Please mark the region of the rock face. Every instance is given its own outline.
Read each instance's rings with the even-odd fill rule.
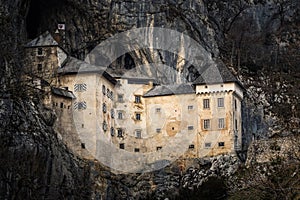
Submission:
[[[96,163],[83,161],[72,155],[56,137],[51,127],[54,117],[51,112],[41,115],[42,110],[25,99],[28,88],[20,78],[24,59],[22,46],[28,40],[47,30],[54,33],[59,22],[66,23],[66,40],[65,47],[71,55],[83,59],[98,44],[114,34],[137,27],[161,27],[170,28],[189,35],[203,47],[212,58],[221,58],[241,80],[248,91],[248,96],[244,103],[243,130],[247,135],[244,140],[248,145],[252,138],[260,138],[291,133],[299,133],[299,101],[300,87],[299,76],[300,12],[299,0],[251,0],[232,1],[206,0],[156,0],[148,1],[129,0],[125,1],[115,0],[2,0],[0,4],[0,69],[0,120],[1,166],[0,199],[92,199],[131,199],[152,197],[169,198],[177,194],[187,194],[190,190],[177,190],[185,185],[192,188],[208,178],[209,174],[216,174],[216,176],[229,176],[235,169],[235,158],[222,157],[212,160],[198,168],[191,168],[182,174],[176,166],[152,174],[116,176]],[[185,78],[190,74],[197,74],[198,66],[192,66],[177,55],[165,51],[146,49],[142,49],[126,53],[110,65],[114,71],[134,68],[146,63],[159,63],[174,67],[175,70],[183,70]],[[152,192],[146,192],[152,187]]]
[[[91,196],[90,168],[88,164],[77,158],[68,151],[63,143],[56,138],[56,135],[50,127],[46,125],[38,111],[31,103],[7,99],[0,99],[1,109],[0,114],[2,126],[0,130],[0,141],[1,145],[0,156],[1,167],[0,196],[1,199],[12,199],[16,198],[23,199],[59,199],[63,198],[70,199],[89,199]]]

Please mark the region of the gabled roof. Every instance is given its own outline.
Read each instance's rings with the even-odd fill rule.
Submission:
[[[54,46],[58,46],[58,44],[52,36],[47,30],[46,32],[36,38],[28,43],[27,43],[25,47],[37,47]]]
[[[201,75],[192,83],[196,84],[200,84],[198,85],[205,84],[221,83],[232,82],[236,82],[238,81],[236,78],[223,63],[219,62],[215,64],[217,65],[206,67],[208,68],[202,69]]]
[[[68,57],[64,63],[63,64],[61,68],[58,68],[58,74],[64,75],[65,74],[71,74],[90,73],[96,73],[101,74],[109,81],[113,84],[116,84],[117,82],[112,76],[105,71],[106,69],[107,68],[92,65],[86,62],[73,57]]]
[[[69,91],[64,89],[53,87],[51,88],[51,92],[55,95],[64,97],[74,99],[76,98],[74,94],[73,95],[72,91]]]
[[[191,94],[195,93],[195,91],[192,85],[187,83],[182,83],[184,84],[165,85],[161,85],[157,86],[154,87],[145,94],[144,95],[143,97],[147,97],[162,96],[172,95],[185,94]]]

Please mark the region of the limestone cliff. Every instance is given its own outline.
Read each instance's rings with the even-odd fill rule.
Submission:
[[[248,136],[244,139],[249,142],[253,137],[257,139],[264,137],[279,135],[299,134],[299,64],[300,24],[299,1],[295,0],[241,0],[237,1],[199,0],[157,0],[147,1],[129,0],[125,1],[113,0],[2,0],[0,4],[0,68],[1,127],[0,136],[1,172],[0,197],[4,199],[88,199],[92,198],[119,199],[133,199],[137,197],[152,197],[146,191],[152,188],[153,196],[170,197],[179,193],[187,194],[203,180],[207,180],[209,175],[227,176],[223,169],[231,172],[233,168],[223,163],[229,159],[233,166],[235,158],[220,158],[199,164],[199,169],[190,168],[182,175],[175,166],[154,174],[134,175],[126,177],[115,176],[97,164],[81,160],[72,155],[56,137],[51,127],[46,125],[41,116],[37,101],[33,106],[27,99],[26,90],[20,78],[24,61],[23,46],[27,40],[47,30],[53,33],[60,21],[66,23],[66,48],[71,55],[82,59],[98,44],[114,34],[136,27],[166,27],[185,33],[198,42],[214,58],[221,58],[240,79],[248,90],[248,96],[245,101],[244,116],[244,131]],[[141,64],[155,62],[172,66],[176,69],[183,68],[186,76],[190,73],[197,74],[197,66],[190,66],[186,61],[177,66],[180,57],[165,51],[142,49],[125,54],[110,66],[114,70],[126,68],[130,69]],[[203,171],[206,167],[212,170]]]

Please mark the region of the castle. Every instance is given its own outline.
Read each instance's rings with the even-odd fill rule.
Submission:
[[[217,82],[208,84],[200,78],[191,83],[187,83],[168,85],[160,85],[154,78],[132,76],[128,75],[118,76],[107,72],[104,68],[91,65],[85,62],[69,56],[60,46],[50,33],[46,32],[30,42],[26,46],[29,70],[34,74],[38,74],[34,79],[35,86],[47,92],[44,100],[44,104],[55,111],[57,116],[55,127],[67,145],[76,152],[80,153],[82,149],[88,149],[91,155],[100,155],[107,150],[105,142],[112,144],[117,150],[135,153],[161,152],[165,149],[169,149],[168,153],[171,157],[172,152],[179,148],[184,150],[184,156],[194,158],[208,156],[213,156],[226,153],[232,153],[242,148],[242,128],[241,105],[244,89],[240,82],[222,65],[217,66],[224,82]],[[80,139],[74,139],[77,133]]]

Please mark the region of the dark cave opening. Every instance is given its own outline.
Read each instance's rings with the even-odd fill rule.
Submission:
[[[31,0],[31,1],[28,13],[26,19],[26,25],[27,37],[30,39],[32,39],[38,36],[38,31],[40,26],[41,20],[42,11],[41,8],[40,0]]]

